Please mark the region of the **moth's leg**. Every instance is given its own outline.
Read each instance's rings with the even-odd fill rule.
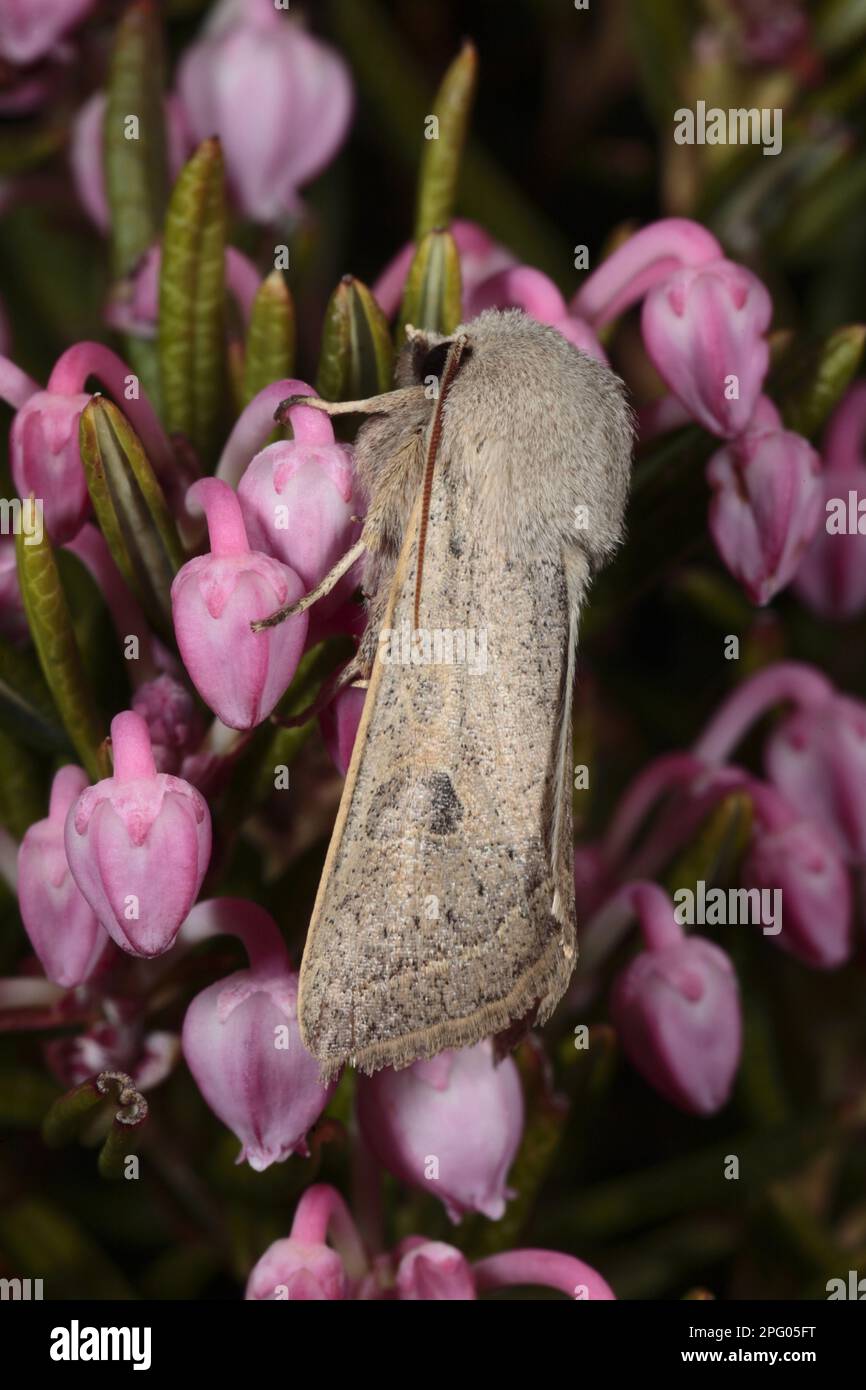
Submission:
[[[335,673],[324,682],[314,701],[296,715],[283,717],[276,715],[271,715],[271,722],[285,728],[300,727],[316,717],[347,687],[355,687],[366,688],[369,683],[368,678],[369,672],[357,654],[339,671]]]
[[[297,601],[276,611],[265,618],[253,621],[250,626],[255,633],[275,626],[289,618],[305,611],[321,598],[328,594],[366,550],[366,544],[362,538],[342,556],[328,573],[314,589]]]
[[[419,385],[397,389],[362,400],[346,402],[330,402],[319,397],[299,395],[290,396],[280,403],[275,413],[274,420],[281,424],[289,424],[289,411],[294,407],[300,405],[316,409],[331,416],[350,414],[387,414],[395,412],[426,398],[424,386]]]

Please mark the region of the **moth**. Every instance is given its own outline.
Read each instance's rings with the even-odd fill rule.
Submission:
[[[299,1018],[303,1041],[330,1078],[347,1062],[368,1073],[470,1045],[493,1034],[506,1039],[549,1018],[569,982],[576,956],[571,803],[572,773],[571,712],[580,613],[591,579],[621,541],[634,428],[622,384],[613,372],[519,310],[487,311],[447,336],[412,330],[398,359],[395,390],[363,401],[336,403],[294,396],[280,410],[301,402],[332,414],[365,414],[356,442],[358,479],[368,502],[361,538],[312,594],[260,623],[273,624],[324,595],[361,556],[368,622],[357,656],[343,678],[368,684],[363,713],[307,937],[300,975]]]

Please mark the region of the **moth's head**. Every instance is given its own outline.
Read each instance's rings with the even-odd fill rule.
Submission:
[[[407,325],[406,332],[406,342],[399,355],[395,371],[396,386],[428,385],[431,377],[440,380],[449,352],[454,341],[454,335],[445,335]],[[469,350],[464,349],[464,358]]]

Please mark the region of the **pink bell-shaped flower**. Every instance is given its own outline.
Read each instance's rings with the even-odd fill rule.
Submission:
[[[342,1300],[352,1297],[356,1286],[367,1272],[367,1261],[357,1228],[342,1198],[334,1188],[318,1184],[306,1189],[298,1204],[289,1238],[274,1242],[257,1263],[250,1274],[245,1295],[247,1300],[268,1301],[323,1301]]]
[[[48,817],[31,825],[23,837],[18,854],[18,895],[22,920],[48,979],[65,988],[74,988],[88,980],[111,948],[109,939],[77,885],[68,865],[64,843],[64,826],[69,809],[88,785],[88,778],[81,767],[66,765],[57,772],[53,780]]]
[[[642,311],[642,333],[647,352],[661,377],[698,423],[712,433],[727,439],[741,434],[748,427],[761,393],[769,361],[769,349],[764,336],[772,316],[772,299],[759,279],[743,267],[725,259],[680,270],[648,292]]]
[[[223,723],[234,729],[250,729],[267,718],[290,683],[304,649],[308,623],[306,612],[271,628],[254,633],[250,624],[301,597],[306,587],[294,571],[270,556],[250,550],[237,496],[228,485],[213,477],[196,482],[188,491],[187,501],[205,508],[212,551],[187,562],[176,575],[171,588],[172,609],[177,642],[187,671],[201,696]]]
[[[398,1299],[402,1301],[471,1301],[477,1298],[472,1269],[462,1252],[442,1242],[417,1239],[403,1243],[410,1247],[403,1253],[396,1270],[395,1282]]]
[[[782,914],[781,931],[770,939],[812,968],[835,969],[849,958],[853,947],[853,903],[848,869],[837,848],[819,824],[797,813],[773,787],[752,782],[749,787],[756,822],[751,843],[743,863],[741,877],[744,887],[779,893]]]
[[[523,1101],[518,1071],[510,1056],[495,1064],[490,1040],[470,1048],[446,1052],[398,1071],[386,1069],[358,1080],[358,1115],[364,1139],[383,1165],[404,1183],[438,1196],[455,1224],[468,1212],[479,1211],[493,1220],[501,1217],[510,1194],[505,1181],[521,1140],[523,1122]]]
[[[104,928],[121,948],[134,956],[153,957],[168,951],[199,892],[211,853],[211,823],[208,808],[200,794],[188,782],[156,771],[146,723],[140,715],[129,710],[114,717],[111,727],[114,774],[83,791],[68,813],[65,830],[66,856],[76,883]]]
[[[714,454],[707,467],[707,479],[714,492],[709,511],[709,528],[722,559],[754,603],[764,605],[791,581],[821,521],[821,460],[806,439],[789,431],[770,429],[746,433]]]
[[[712,1114],[721,1108],[729,1097],[739,1063],[741,1048],[741,1018],[736,977],[728,956],[710,941],[694,935],[686,937],[675,919],[673,905],[665,892],[653,883],[637,883],[623,890],[638,913],[648,948],[633,958],[616,980],[611,999],[612,1017],[623,1048],[634,1067],[672,1104],[695,1114]]]
[[[267,223],[299,207],[298,190],[331,161],[346,137],[353,106],[353,89],[348,69],[339,54],[275,7],[271,0],[226,0],[212,12],[200,38],[185,51],[178,73],[179,92],[196,142],[218,134],[220,138],[230,187],[244,217]]]
[[[847,696],[833,695],[825,700],[803,707],[786,717],[773,731],[765,747],[764,762],[769,776],[791,806],[801,809],[803,814],[820,825],[837,850],[849,864],[866,864],[866,704]]]
[[[259,1172],[294,1153],[308,1154],[306,1136],[321,1114],[334,1087],[321,1085],[319,1065],[301,1042],[297,1016],[298,976],[290,967],[287,951],[273,919],[254,903],[231,899],[218,899],[197,905],[183,928],[182,941],[191,942],[222,931],[241,937],[251,965],[211,985],[191,1000],[183,1025],[184,1057],[208,1105],[238,1138],[242,1147],[238,1158]]]

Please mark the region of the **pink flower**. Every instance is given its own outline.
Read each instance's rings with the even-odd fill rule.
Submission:
[[[397,1267],[395,1281],[398,1300],[403,1301],[471,1301],[477,1298],[473,1273],[469,1263],[460,1251],[442,1242],[419,1242],[411,1242],[411,1247],[402,1256]]]
[[[830,421],[824,443],[824,469],[822,480],[825,515],[805,553],[797,572],[794,587],[798,597],[820,617],[835,621],[851,620],[866,608],[866,463],[864,459],[864,441],[866,437],[866,382],[858,382],[846,394]]]
[[[10,63],[21,66],[28,65],[48,54],[62,36],[81,21],[94,6],[95,0],[4,0],[0,12],[0,55]]]
[[[324,708],[319,717],[320,728],[327,749],[337,769],[344,777],[347,773],[366,697],[366,690],[351,687],[343,690]]]
[[[350,446],[334,442],[332,424],[323,413],[304,410],[304,417],[314,417],[312,434],[298,420],[294,439],[269,445],[252,459],[238,485],[238,495],[250,544],[288,565],[301,577],[307,590],[314,588],[358,537],[359,527],[354,519],[360,509],[354,498],[353,452]],[[323,601],[331,611],[345,598],[345,583]]]
[[[468,1212],[478,1211],[495,1220],[502,1216],[509,1193],[505,1182],[519,1145],[523,1127],[523,1101],[518,1071],[511,1057],[494,1066],[492,1043],[486,1041],[468,1049],[441,1053],[430,1061],[422,1061],[400,1071],[386,1069],[358,1080],[358,1115],[364,1138],[383,1165],[404,1183],[438,1196],[455,1224]]]
[[[56,546],[75,539],[91,507],[79,450],[79,425],[82,410],[92,398],[83,391],[88,378],[95,375],[122,405],[157,474],[164,480],[175,472],[174,451],[145,392],[127,400],[127,386],[135,377],[119,356],[97,342],[81,342],[68,349],[56,362],[44,391],[8,359],[0,358],[0,396],[16,408],[10,435],[10,462],[16,489],[24,500],[32,495],[43,504],[45,528]]]
[[[722,559],[754,603],[764,605],[791,581],[821,519],[821,458],[804,438],[789,431],[770,429],[748,432],[713,455],[707,467],[707,479],[714,493],[709,510],[709,528]]]
[[[622,890],[638,913],[648,948],[636,955],[616,979],[611,999],[612,1017],[624,1050],[633,1066],[671,1103],[694,1114],[712,1114],[722,1107],[730,1095],[741,1053],[741,1022],[737,982],[729,957],[710,941],[694,935],[687,938],[676,921],[672,904],[666,893],[653,883],[636,883]]]
[[[832,694],[826,700],[802,707],[785,718],[773,731],[765,747],[764,758],[768,775],[790,804],[821,826],[838,852],[851,864],[863,864],[866,860],[866,706],[860,700]]]
[[[593,326],[597,331],[640,300],[654,287],[664,283],[683,267],[704,265],[722,258],[722,248],[714,236],[699,223],[683,218],[665,218],[643,227],[615,249],[584,281],[571,301],[571,311]]]
[[[237,1137],[242,1146],[237,1162],[246,1161],[258,1172],[294,1153],[308,1154],[306,1135],[323,1112],[333,1088],[320,1084],[318,1062],[303,1048],[297,1020],[298,975],[291,970],[285,947],[273,919],[256,904],[225,898],[196,906],[183,930],[183,939],[193,941],[222,930],[242,937],[251,966],[213,984],[195,997],[187,1009],[183,1029],[184,1057],[208,1105]]]
[[[848,870],[835,844],[816,821],[796,812],[772,787],[752,782],[749,787],[756,820],[751,843],[742,867],[741,881],[745,887],[779,892],[782,912],[781,932],[770,939],[808,965],[822,969],[833,969],[849,959],[852,949],[853,905]]]
[[[67,765],[58,770],[53,780],[48,818],[31,824],[24,836],[18,852],[18,894],[22,920],[48,979],[65,988],[75,988],[90,978],[111,948],[109,939],[78,887],[69,869],[64,844],[64,826],[69,809],[88,785],[87,775],[79,766]]]
[[[705,429],[726,439],[742,433],[748,426],[760,396],[769,361],[769,350],[764,336],[772,316],[772,300],[760,280],[744,267],[724,259],[680,270],[648,292],[642,309],[642,332],[648,355],[670,390]]]
[[[367,1260],[354,1222],[343,1200],[335,1189],[324,1185],[314,1185],[305,1191],[297,1206],[290,1237],[273,1243],[253,1268],[247,1284],[245,1299],[264,1301],[327,1301],[348,1299],[366,1270]]]
[[[69,811],[64,832],[67,861],[77,884],[99,921],[121,948],[134,956],[157,956],[171,948],[179,928],[197,897],[211,854],[211,823],[207,806],[200,794],[184,780],[156,772],[147,726],[141,716],[129,710],[114,717],[111,727],[114,775],[84,790]]]
[[[179,67],[178,88],[196,142],[217,134],[221,140],[229,183],[243,215],[266,223],[299,208],[298,190],[331,161],[346,137],[353,106],[353,89],[348,69],[339,54],[278,11],[269,0],[239,5],[225,2],[214,11],[199,40],[186,50]]]
[[[202,735],[201,719],[192,696],[186,687],[170,675],[164,673],[139,685],[132,699],[132,709],[143,717],[148,727],[155,763],[159,772],[176,774],[184,757],[196,747]]]
[[[305,586],[296,573],[272,557],[250,550],[237,497],[228,485],[211,477],[194,484],[186,496],[195,505],[201,505],[207,514],[211,553],[188,561],[174,578],[171,594],[175,632],[185,667],[203,699],[224,723],[233,728],[250,729],[267,717],[288,687],[303,652],[308,620],[304,613],[270,629],[253,633],[250,624],[302,596]]]

